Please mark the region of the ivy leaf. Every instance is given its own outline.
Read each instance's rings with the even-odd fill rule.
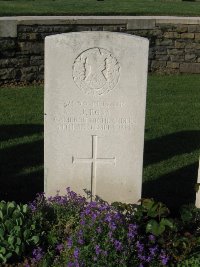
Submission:
[[[0,254],[4,254],[3,255],[6,253],[6,249],[4,247],[0,247]]]
[[[36,245],[39,241],[39,237],[37,236],[33,236],[31,239],[32,242]]]
[[[146,233],[150,232],[151,233],[155,235],[156,236],[158,236],[162,234],[165,230],[165,226],[164,224],[160,224],[154,220],[150,220],[147,225],[146,228]]]

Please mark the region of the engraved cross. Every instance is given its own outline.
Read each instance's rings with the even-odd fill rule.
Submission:
[[[107,164],[114,164],[115,167],[116,163],[116,157],[108,158],[98,158],[97,155],[98,140],[98,136],[94,135],[92,137],[92,157],[90,158],[74,158],[76,157],[72,156],[72,162],[73,164],[78,163],[90,163],[91,165],[91,192],[92,196],[95,196],[96,194],[96,171],[97,165],[98,163]]]

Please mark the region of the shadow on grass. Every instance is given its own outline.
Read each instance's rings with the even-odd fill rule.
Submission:
[[[199,164],[198,159],[195,163],[191,164],[162,176],[158,177],[156,180],[143,182],[142,197],[153,198],[164,203],[175,213],[176,213],[181,205],[192,203],[195,203],[196,193],[194,188],[197,181],[198,166]],[[145,142],[144,157],[144,166],[147,166],[165,160],[172,158],[174,156],[181,155],[187,153],[191,153],[196,150],[200,148],[200,131],[186,131],[182,132],[179,132],[151,140]],[[181,162],[181,156],[180,159]]]
[[[155,180],[151,181],[144,182],[143,185],[142,196],[144,197],[153,198],[164,203],[169,207],[175,214],[182,205],[191,203],[195,203],[196,193],[194,188],[197,181],[198,162],[179,169],[178,170],[162,176]]]
[[[28,136],[30,136],[34,134],[39,134],[43,132],[43,126],[41,125],[34,125],[36,124],[30,125],[26,124],[20,125],[22,124],[17,124],[15,125],[0,125],[0,141],[7,141],[11,139],[23,137]]]
[[[1,165],[0,178],[0,200],[13,200],[24,203],[33,200],[36,194],[36,193],[44,191],[43,185],[44,175],[42,170],[37,171],[37,166],[43,166],[43,139],[35,141],[31,141],[31,137],[34,133],[42,136],[43,129],[43,125],[6,125],[0,127],[0,140],[5,141],[25,136],[30,137],[30,142],[11,146],[0,150]],[[195,195],[194,186],[197,179],[198,161],[197,162],[163,176],[159,177],[157,180],[145,182],[143,185],[143,197],[152,197],[167,204],[169,208],[176,209],[183,204],[190,203],[195,201]],[[145,142],[145,146],[144,165],[146,166],[172,157],[176,155],[192,152],[200,147],[200,131],[188,131],[186,132],[180,132]]]
[[[184,131],[171,134],[154,139],[145,141],[144,150],[144,167],[161,161],[166,160],[174,156],[179,155],[186,153],[190,153],[197,149],[200,149],[200,131],[196,130],[192,130],[194,131]]]
[[[31,137],[34,133],[38,134],[38,139],[40,139],[40,133],[42,137],[43,125],[6,125],[0,127],[1,135],[0,140],[6,141],[17,138],[25,136],[30,138],[30,142],[11,146],[3,148],[0,151],[1,164],[0,181],[0,200],[4,200],[9,201],[13,200],[24,203],[33,200],[37,192],[43,192],[43,185],[44,175],[42,169],[37,170],[37,167],[43,165],[43,140],[31,141]]]

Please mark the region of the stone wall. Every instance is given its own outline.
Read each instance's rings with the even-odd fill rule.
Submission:
[[[113,31],[127,33],[145,37],[150,40],[149,63],[149,71],[160,73],[200,73],[200,17],[191,18],[183,17],[112,17],[77,17],[55,16],[53,17],[8,17],[0,18],[0,85],[8,83],[43,81],[44,77],[44,38],[49,35],[56,34],[65,33],[73,31]]]

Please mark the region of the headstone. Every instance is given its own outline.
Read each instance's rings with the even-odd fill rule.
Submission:
[[[148,55],[148,40],[143,38],[121,33],[101,32],[76,32],[51,36],[45,39],[45,173],[45,191],[47,195],[54,195],[58,189],[62,194],[68,186],[77,193],[84,194],[83,189],[89,190],[93,195],[97,195],[109,202],[118,201],[130,203],[136,202],[141,198],[144,134]]]
[[[196,207],[199,208],[200,208],[200,159],[199,161],[198,176],[197,180],[197,184],[199,184],[199,189],[196,195]]]

